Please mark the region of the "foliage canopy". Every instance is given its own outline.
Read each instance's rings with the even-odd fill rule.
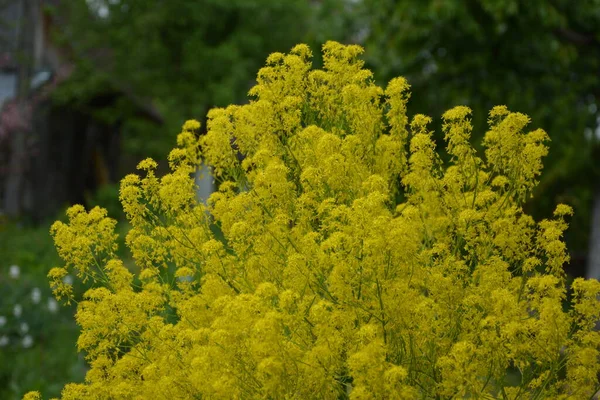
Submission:
[[[241,101],[253,83],[254,74],[268,54],[278,49],[288,48],[301,41],[322,40],[314,33],[318,31],[326,35],[339,30],[333,18],[321,26],[322,15],[337,5],[338,0],[324,0],[317,5],[301,0],[189,0],[167,1],[125,0],[116,1],[74,0],[61,3],[55,12],[64,19],[65,28],[60,35],[67,48],[71,49],[77,66],[74,74],[56,93],[56,99],[85,107],[90,98],[112,87],[152,100],[164,118],[166,126],[158,128],[137,117],[135,109],[127,102],[121,102],[100,117],[120,118],[124,124],[123,128],[126,150],[137,155],[165,158],[175,138],[166,132],[176,132],[189,117],[204,118],[210,106],[224,106]]]
[[[409,86],[405,78],[393,78],[384,90],[377,85],[359,57],[363,48],[328,41],[323,48],[324,69],[311,69],[311,52],[305,44],[294,47],[289,54],[273,53],[259,72],[250,104],[210,110],[206,135],[198,136],[200,123],[188,120],[169,159],[172,172],[159,179],[155,174],[156,163],[149,158],[138,165],[143,176],[129,175],[122,181],[120,197],[131,228],[125,239],[139,269],[132,273],[116,255],[115,222],[99,207],[87,212],[79,205],[68,210],[69,223],[56,222],[51,230],[65,266],[49,271],[56,297],[74,301],[71,289],[61,278],[71,271],[95,284],[78,304],[77,322],[83,328],[77,344],[92,365],[85,382],[66,385],[62,398],[307,398],[395,399],[474,397],[583,399],[598,390],[600,334],[592,329],[600,317],[598,281],[574,280],[571,308],[563,309],[566,293],[563,265],[569,259],[561,237],[572,208],[559,204],[552,219],[536,222],[521,209],[541,174],[547,134],[542,130],[525,131],[530,118],[499,105],[490,111],[482,159],[469,143],[471,110],[461,105],[443,114],[443,131],[450,163],[441,163],[426,115],[407,116]],[[211,166],[220,187],[205,206],[197,201],[192,174],[201,160]],[[218,224],[224,238],[215,237],[211,224]]]

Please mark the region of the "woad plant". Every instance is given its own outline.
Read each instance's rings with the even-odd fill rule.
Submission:
[[[539,399],[583,399],[593,396],[598,387],[600,334],[593,329],[600,316],[598,280],[575,279],[567,295],[563,265],[569,260],[562,238],[572,208],[559,204],[552,218],[537,223],[521,209],[540,175],[548,137],[542,129],[526,131],[530,118],[499,105],[491,110],[481,158],[469,142],[471,134],[470,109],[461,105],[442,115],[448,163],[441,160],[426,115],[407,116],[409,85],[404,78],[395,78],[382,90],[360,60],[361,47],[330,42],[323,46],[324,69],[311,69],[311,51],[301,44],[287,54],[273,53],[259,73],[248,104],[209,111],[206,134],[200,135],[199,122],[187,121],[169,158],[171,173],[157,178],[153,159],[139,163],[140,175],[128,175],[121,183],[120,198],[131,227],[125,239],[136,265],[127,267],[116,255],[115,221],[101,208],[70,207],[67,223],[57,222],[50,228],[64,265],[48,274],[57,299],[79,302],[76,318],[81,330],[77,345],[91,365],[84,382],[66,385],[62,399],[439,399],[464,398]],[[211,166],[218,188],[206,205],[196,200],[193,173],[202,161]],[[62,277],[71,272],[93,286],[78,300]],[[39,398],[39,393],[28,393],[27,399]]]

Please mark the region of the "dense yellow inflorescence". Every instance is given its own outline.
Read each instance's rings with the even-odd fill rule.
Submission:
[[[571,304],[567,303],[563,265],[569,258],[561,237],[572,208],[559,204],[552,219],[536,222],[521,209],[542,169],[548,137],[543,130],[524,131],[530,118],[501,106],[492,109],[484,141],[485,157],[481,159],[471,145],[470,108],[459,106],[443,114],[442,126],[449,162],[444,164],[435,144],[429,116],[406,117],[410,86],[404,78],[393,79],[385,90],[375,84],[371,72],[363,68],[361,47],[329,42],[323,48],[324,69],[311,70],[311,52],[305,44],[294,47],[289,54],[273,53],[259,72],[250,104],[210,110],[206,135],[196,121],[187,121],[169,158],[172,173],[157,178],[155,162],[149,159],[140,163],[141,176],[128,175],[121,184],[121,201],[132,228],[125,238],[138,270],[130,270],[116,256],[115,222],[101,209],[70,208],[68,224],[56,222],[51,229],[65,266],[49,273],[57,297],[73,301],[73,291],[61,278],[72,271],[95,284],[79,302],[76,318],[82,330],[77,344],[91,365],[84,382],[66,385],[62,399],[339,399],[495,398],[512,399],[588,399],[598,388],[600,334],[592,328],[600,318],[599,281],[575,279]],[[201,161],[211,166],[219,187],[206,206],[196,200],[193,173]]]

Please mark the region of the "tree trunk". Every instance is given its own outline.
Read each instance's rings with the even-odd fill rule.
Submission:
[[[16,85],[16,111],[18,116],[25,118],[27,114],[26,109],[33,69],[33,54],[34,50],[33,37],[35,26],[34,22],[35,0],[21,0],[21,17],[19,23],[19,32],[17,52],[20,57],[18,65],[18,73]],[[10,156],[6,180],[4,205],[6,214],[10,217],[18,217],[23,210],[26,175],[26,131],[22,130],[11,131],[10,142]]]

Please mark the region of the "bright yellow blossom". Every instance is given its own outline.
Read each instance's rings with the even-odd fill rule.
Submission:
[[[600,333],[592,329],[599,318],[600,283],[578,279],[573,284],[572,305],[564,307],[567,296],[563,266],[569,260],[562,238],[572,208],[559,204],[553,218],[536,223],[522,208],[541,172],[548,136],[541,130],[526,131],[530,118],[499,105],[491,110],[482,156],[471,147],[471,110],[461,105],[443,114],[442,129],[451,161],[443,165],[426,115],[407,116],[409,85],[404,78],[393,79],[383,91],[359,58],[363,48],[328,42],[323,48],[324,69],[312,70],[308,46],[298,45],[289,54],[273,53],[259,73],[248,104],[209,111],[206,135],[199,137],[199,122],[188,120],[169,159],[172,172],[162,177],[155,176],[156,163],[150,159],[140,162],[141,176],[127,175],[121,186],[121,200],[131,227],[126,239],[138,269],[130,272],[116,256],[115,222],[102,210],[74,206],[68,211],[69,223],[55,223],[51,230],[64,265],[49,272],[57,298],[73,299],[73,293],[61,280],[71,270],[94,285],[79,301],[76,319],[82,330],[77,346],[84,351],[91,367],[84,382],[65,386],[63,399],[265,399],[566,398],[590,398],[598,388]],[[206,206],[196,200],[192,173],[201,161],[210,166],[219,186]],[[224,237],[213,234],[217,225]]]

